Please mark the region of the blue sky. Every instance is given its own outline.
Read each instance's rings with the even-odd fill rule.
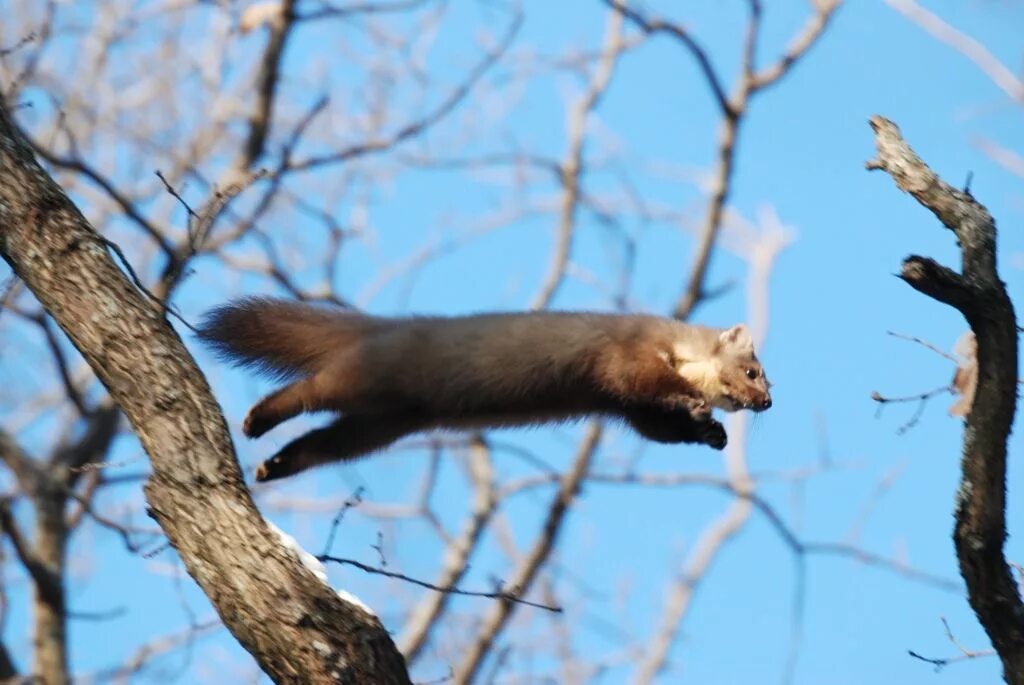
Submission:
[[[966,326],[957,313],[912,291],[892,275],[909,252],[957,265],[953,236],[882,173],[863,170],[874,149],[867,118],[877,112],[896,121],[919,154],[948,181],[958,185],[973,171],[972,191],[999,221],[1002,276],[1014,298],[1024,284],[1013,258],[1023,250],[1024,182],[993,163],[973,142],[980,136],[1024,152],[1021,112],[969,62],[876,0],[854,0],[842,9],[822,42],[782,83],[754,99],[744,125],[731,204],[747,217],[769,204],[796,234],[772,276],[770,335],[760,355],[775,385],[773,408],[754,422],[748,441],[750,468],[756,472],[787,470],[816,463],[825,431],[830,458],[842,465],[802,484],[764,483],[758,491],[806,541],[843,541],[868,502],[875,502],[857,540],[865,549],[951,580],[958,577],[950,538],[961,425],[944,414],[948,397],[929,404],[916,428],[898,435],[913,406],[891,406],[879,417],[869,394],[908,395],[946,383],[953,370],[946,360],[885,333],[898,330],[949,349]],[[556,556],[564,602],[584,612],[574,616],[574,647],[582,657],[600,658],[631,639],[643,644],[656,625],[668,585],[706,524],[730,503],[722,492],[693,486],[659,489],[589,484],[572,511]],[[953,657],[939,618],[946,617],[962,645],[980,649],[989,645],[962,597],[850,559],[812,556],[807,559],[806,598],[795,683],[997,683],[1000,665],[992,658],[951,666],[938,675],[906,652]],[[780,681],[790,645],[796,571],[793,557],[765,519],[758,515],[720,555],[699,591],[674,648],[666,682],[724,684]],[[700,173],[712,165],[717,128],[712,101],[690,55],[662,37],[624,56],[592,124],[615,134],[614,165],[587,178],[588,189],[613,192],[616,170],[628,173],[647,201],[690,211],[697,226],[705,208],[694,184],[649,173],[652,160]],[[127,607],[116,620],[72,623],[73,663],[83,673],[118,662],[142,641],[188,625],[181,598],[199,617],[210,613],[203,597],[187,578],[177,586],[153,568],[181,568],[167,552],[152,561],[126,554],[116,535],[89,526],[75,539],[73,552],[84,566],[72,586],[72,606],[84,612]],[[414,253],[426,242],[464,231],[509,200],[498,172],[418,170],[398,164],[390,182],[371,189],[374,242],[356,242],[344,250],[338,288],[353,298],[387,265]],[[525,218],[433,261],[411,284],[400,278],[363,305],[377,314],[526,308],[544,276],[555,230],[549,214]],[[580,81],[562,74],[531,80],[492,136],[478,133],[459,155],[505,150],[508,140],[559,158],[566,147],[565,104],[580,93]],[[364,485],[368,502],[409,502],[428,462],[423,451],[399,448],[379,458],[307,474],[279,487],[280,494],[331,499]],[[692,237],[675,225],[626,221],[638,251],[631,300],[648,311],[669,312],[691,259]],[[422,524],[382,522],[357,511],[347,518],[335,552],[373,563],[378,532],[383,533],[389,566],[429,579],[437,568],[439,546]],[[601,2],[530,3],[517,45],[545,53],[599,46],[605,17]],[[1011,2],[929,3],[1011,67],[1021,63],[1024,7]],[[686,21],[731,84],[746,3],[653,3],[647,6]],[[497,32],[505,15],[481,2],[454,7],[427,62],[442,81],[454,82],[472,61],[474,40],[481,24]],[[722,473],[721,456],[707,448],[644,446],[623,430],[612,429],[598,457],[599,470],[612,470],[621,456],[642,449],[644,471]],[[206,639],[190,656],[178,653],[159,663],[183,682],[224,682],[225,669],[247,668],[245,654],[222,633]],[[265,280],[228,280],[213,261],[201,260],[177,302],[190,318],[234,292],[276,292]],[[713,261],[709,284],[740,284],[697,311],[696,322],[725,326],[746,317],[744,262],[722,252]],[[236,430],[246,409],[269,385],[224,368],[188,339]],[[410,587],[332,567],[331,581],[363,597],[397,631],[396,610],[420,596]],[[584,211],[572,262],[609,279],[623,258],[621,241]],[[493,439],[526,447],[557,467],[568,465],[582,425],[495,433]],[[760,62],[772,61],[805,18],[807,2],[767,2]],[[434,504],[447,525],[459,526],[469,498],[456,458],[445,456]],[[528,545],[552,491],[543,489],[515,496],[505,510],[521,546]],[[315,553],[322,545],[331,513],[279,516],[269,515]],[[322,45],[339,26],[329,25],[293,42],[284,71],[297,75],[322,59]],[[488,536],[463,586],[480,587],[510,571],[497,541]],[[1020,560],[1021,505],[1012,495],[1022,484],[1018,437],[1011,442],[1008,557]],[[574,279],[560,291],[555,307],[607,309],[615,305],[600,289]],[[14,612],[4,631],[9,645],[28,649],[24,584],[13,585]],[[253,443],[237,440],[242,464],[253,465],[298,428]],[[427,149],[446,151],[462,132],[461,110],[432,134]],[[331,61],[327,87],[344,94],[355,77]],[[496,468],[510,477],[532,472],[529,466],[499,451]],[[105,502],[140,501],[138,482],[106,491]],[[413,672],[420,681],[445,676],[440,652]],[[483,616],[487,600],[459,599],[459,611]],[[319,250],[298,221],[293,249]],[[285,88],[297,98],[316,98],[297,76]],[[485,85],[500,96],[507,69],[499,66]],[[137,443],[126,436],[114,459],[137,455]],[[600,682],[626,682],[632,670],[618,666]],[[516,636],[546,628],[544,616],[536,615]],[[894,471],[899,475],[876,503],[878,482]],[[353,211],[351,194],[338,201],[339,216]],[[553,197],[555,188],[537,186],[536,198]],[[532,662],[539,672],[551,665],[546,656]],[[512,656],[517,667],[526,670],[527,656]],[[3,376],[28,382],[10,366]]]

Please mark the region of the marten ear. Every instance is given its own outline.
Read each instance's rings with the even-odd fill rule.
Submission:
[[[753,342],[748,330],[744,324],[738,324],[720,333],[719,341],[726,347],[739,352],[746,352],[753,353]]]

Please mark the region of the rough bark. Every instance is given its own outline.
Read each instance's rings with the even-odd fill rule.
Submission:
[[[900,189],[909,193],[954,233],[962,250],[961,273],[915,254],[904,259],[901,277],[916,290],[956,308],[964,315],[976,336],[978,348],[978,380],[973,403],[968,415],[963,438],[962,477],[956,501],[954,539],[961,572],[967,586],[969,602],[1002,661],[1005,681],[1014,685],[1024,685],[1024,606],[1004,555],[1007,441],[1015,414],[1018,376],[1017,331],[1014,308],[996,269],[996,224],[987,210],[967,191],[958,190],[941,180],[905,142],[895,124],[877,115],[870,122],[875,132],[878,155],[866,167],[888,171]]]
[[[228,629],[276,682],[345,683],[410,683],[404,662],[378,618],[339,598],[274,537],[254,506],[240,473],[225,422],[201,372],[163,315],[163,309],[134,287],[112,260],[107,245],[38,163],[0,104],[0,253],[78,348],[123,411],[151,459],[153,473],[145,489],[151,511],[178,552],[187,569],[212,602]]]

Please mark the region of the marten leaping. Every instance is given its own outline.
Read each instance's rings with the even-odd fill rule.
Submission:
[[[405,435],[437,428],[484,428],[538,424],[596,416],[621,418],[646,439],[662,443],[702,443],[721,450],[728,440],[721,424],[711,417],[711,408],[763,411],[771,406],[770,387],[744,325],[720,330],[653,316],[558,312],[499,313],[457,317],[381,318],[343,309],[268,298],[245,298],[210,311],[199,328],[200,337],[224,358],[284,380],[302,376],[253,405],[243,425],[244,434],[255,439],[300,412],[335,411],[343,415],[325,427],[296,438],[258,468],[256,477],[260,482],[285,477],[320,464],[353,459],[384,448]]]

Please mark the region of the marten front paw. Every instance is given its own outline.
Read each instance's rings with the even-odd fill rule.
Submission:
[[[686,405],[686,409],[694,419],[700,421],[711,420],[711,414],[712,408],[704,398],[688,398]]]
[[[706,444],[716,450],[723,450],[727,443],[727,435],[723,425],[716,420],[712,419],[701,426],[701,440]]]
[[[666,396],[659,401],[659,405],[670,411],[684,411],[698,421],[703,421],[710,418],[712,407],[702,396],[678,393]]]

